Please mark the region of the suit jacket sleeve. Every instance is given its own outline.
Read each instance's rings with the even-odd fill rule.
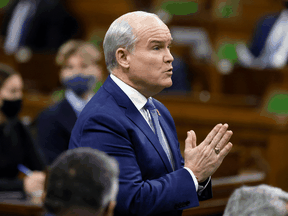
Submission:
[[[63,148],[62,150],[61,147],[65,141],[61,135],[61,131],[59,127],[57,127],[57,122],[54,117],[46,113],[42,113],[37,119],[37,141],[39,145],[42,149],[45,155],[48,164],[51,164],[56,157],[63,152]]]
[[[120,186],[117,201],[117,206],[115,210],[115,215],[172,215],[168,213],[197,206],[199,205],[198,199],[194,183],[188,171],[182,168],[170,173],[166,173],[155,178],[152,173],[148,178],[142,169],[142,164],[145,163],[143,167],[151,167],[156,176],[158,167],[153,165],[153,160],[142,161],[142,157],[136,156],[140,150],[132,143],[145,143],[146,136],[141,134],[141,129],[128,129],[121,119],[107,113],[98,114],[96,113],[93,117],[86,119],[84,124],[76,124],[72,132],[69,148],[84,147],[89,147],[96,148],[109,154],[117,159],[119,163],[120,173],[119,180]],[[149,153],[142,152],[142,155],[146,153],[145,157],[149,157]]]
[[[37,123],[37,140],[39,145],[42,149],[44,153],[47,160],[48,164],[50,164],[64,151],[68,149],[69,141],[72,129],[74,125],[77,118],[72,108],[68,103],[66,99],[57,104],[43,111],[38,117],[36,121]]]
[[[41,149],[39,145],[33,139],[31,135],[29,130],[21,123],[19,125],[21,129],[23,140],[27,148],[26,147],[27,153],[25,158],[26,160],[26,162],[29,168],[33,170],[37,170],[41,171],[45,170],[47,163],[44,154]]]

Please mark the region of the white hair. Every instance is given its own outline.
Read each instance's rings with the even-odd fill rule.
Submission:
[[[149,17],[155,17],[159,19],[159,18],[156,14],[140,11],[136,11],[134,12],[126,13],[115,20],[110,26],[107,32],[106,33],[103,44],[105,59],[106,65],[109,72],[111,73],[112,69],[113,69],[118,66],[118,65],[115,54],[116,54],[116,50],[121,47],[126,49],[130,52],[132,52],[134,48],[134,46],[137,40],[137,36],[133,33],[132,29],[133,29],[126,19],[124,18],[133,15],[140,16],[144,18]]]
[[[271,216],[269,215],[277,216],[281,216],[287,214],[286,206],[288,201],[288,193],[278,188],[267,185],[262,184],[262,185],[250,187],[246,186],[242,186],[242,187],[234,191],[229,200],[227,204],[225,209],[224,216],[236,216],[240,215],[261,216]]]
[[[110,157],[108,162],[110,163],[111,169],[113,169],[113,172],[117,173],[117,174],[113,176],[110,180],[110,188],[104,192],[102,199],[102,206],[103,208],[107,206],[108,205],[110,201],[116,201],[117,199],[118,192],[119,188],[119,183],[118,179],[119,171],[118,164],[115,159]],[[105,160],[107,160],[106,158]]]

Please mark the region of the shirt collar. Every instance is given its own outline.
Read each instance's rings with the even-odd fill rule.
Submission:
[[[118,85],[121,89],[129,98],[138,110],[142,109],[146,103],[147,102],[147,98],[135,89],[128,85],[124,82],[115,76],[116,75],[110,74],[111,79]]]
[[[94,95],[90,94],[87,100],[85,100],[76,95],[71,89],[67,89],[65,92],[65,96],[68,101],[75,111],[79,112],[80,113],[88,102],[92,97]]]

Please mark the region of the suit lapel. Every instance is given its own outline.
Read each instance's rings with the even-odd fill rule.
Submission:
[[[167,171],[168,172],[172,172],[173,170],[168,158],[163,148],[160,143],[156,134],[154,134],[154,133],[146,121],[141,114],[133,104],[132,104],[134,107],[134,109],[130,107],[131,108],[127,108],[126,116],[144,133],[156,150],[161,158],[166,167]]]
[[[113,80],[109,76],[106,80],[104,85],[103,86],[114,98],[118,105],[123,108],[126,109],[125,112],[126,116],[142,131],[158,153],[164,164],[166,168],[168,173],[173,171],[172,167],[165,152],[158,139],[157,135],[154,134],[154,133],[142,115],[135,106],[129,98]]]
[[[60,102],[59,106],[59,110],[61,110],[62,115],[59,115],[59,121],[67,131],[71,132],[77,119],[76,113],[75,112],[69,103],[66,98],[61,102]]]

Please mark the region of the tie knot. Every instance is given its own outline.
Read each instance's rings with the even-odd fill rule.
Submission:
[[[148,111],[152,111],[156,109],[153,103],[152,98],[148,98],[148,99],[145,105],[144,104],[144,108],[150,110]]]

